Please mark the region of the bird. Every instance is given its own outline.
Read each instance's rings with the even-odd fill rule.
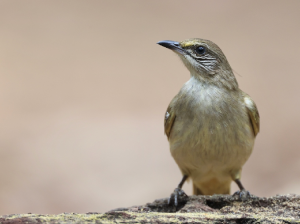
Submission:
[[[177,206],[182,198],[187,196],[182,188],[185,181],[191,179],[193,184],[193,195],[229,194],[232,180],[238,185],[239,191],[232,194],[242,200],[251,196],[241,183],[241,169],[252,153],[255,139],[260,129],[260,119],[256,104],[251,97],[240,89],[232,69],[221,49],[213,41],[197,38],[192,38],[179,42],[167,40],[156,43],[171,50],[177,54],[190,73],[190,77],[170,103],[165,114],[164,123],[164,131],[169,141],[170,151],[182,174],[182,179],[169,198],[168,203]]]

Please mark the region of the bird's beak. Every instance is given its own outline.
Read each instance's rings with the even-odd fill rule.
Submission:
[[[162,46],[172,50],[182,55],[186,54],[187,52],[180,46],[179,42],[172,41],[168,40],[163,40],[165,41],[160,41],[156,44],[158,44]]]

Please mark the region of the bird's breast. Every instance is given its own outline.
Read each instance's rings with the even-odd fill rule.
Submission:
[[[212,86],[207,86],[195,85],[195,83],[187,83],[181,90],[178,95],[174,106],[174,110],[176,114],[176,119],[172,128],[169,140],[171,152],[178,165],[182,164],[196,169],[199,164],[209,164],[206,168],[213,166],[227,166],[237,160],[243,164],[250,155],[253,147],[254,138],[249,119],[244,105],[238,92],[230,91]]]

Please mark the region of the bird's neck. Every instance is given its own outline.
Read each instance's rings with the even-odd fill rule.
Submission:
[[[220,88],[225,88],[229,90],[238,90],[238,84],[234,75],[232,72],[233,71],[226,70],[228,71],[219,71],[219,73],[218,74],[210,75],[206,75],[200,74],[197,72],[191,72],[191,78],[198,80],[201,83],[205,85],[212,85],[216,86]]]

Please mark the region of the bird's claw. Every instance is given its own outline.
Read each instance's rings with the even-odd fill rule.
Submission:
[[[239,190],[241,191],[237,191],[232,195],[234,198],[238,198],[237,199],[242,201],[247,200],[251,197],[251,195],[249,191],[245,190]]]
[[[186,202],[188,198],[188,197],[184,191],[180,188],[175,188],[174,192],[171,195],[168,200],[168,205],[174,205],[176,207],[182,202]]]

